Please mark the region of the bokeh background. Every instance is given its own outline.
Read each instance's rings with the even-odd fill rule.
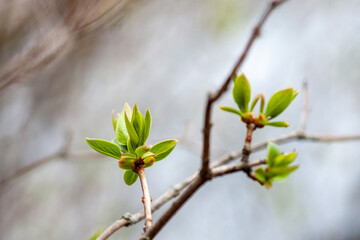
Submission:
[[[194,173],[200,167],[201,131],[206,93],[218,88],[230,71],[239,56],[252,29],[268,2],[264,0],[148,0],[107,0],[100,1],[50,0],[0,0],[0,178],[5,179],[21,168],[60,151],[71,135],[70,156],[50,161],[20,177],[0,186],[0,225],[1,239],[13,240],[24,239],[86,239],[99,228],[106,227],[127,212],[133,213],[142,209],[140,183],[127,187],[122,180],[122,172],[113,159],[93,155],[84,137],[112,139],[111,110],[121,111],[125,101],[132,105],[137,103],[142,111],[149,107],[153,118],[153,124],[148,143],[154,143],[161,139],[178,138],[179,144],[168,158],[147,170],[148,183],[154,200],[170,187]],[[284,151],[297,150],[299,168],[285,183],[276,183],[271,190],[267,190],[239,173],[211,181],[192,198],[158,235],[158,239],[360,239],[360,141],[327,144],[295,141],[281,146]],[[341,135],[360,133],[360,13],[360,0],[291,0],[279,7],[270,17],[241,70],[251,82],[253,94],[263,92],[268,100],[273,92],[290,84],[300,90],[304,81],[309,83],[311,106],[308,131],[312,133]],[[222,112],[216,108],[213,115],[212,160],[242,147],[245,129],[235,116]],[[254,143],[289,132],[299,125],[304,95],[300,94],[288,110],[279,117],[292,123],[288,129],[267,128],[254,132]],[[137,239],[141,234],[143,222],[115,233],[110,239]],[[230,91],[216,105],[234,105]],[[263,151],[250,156],[253,160],[265,155]],[[165,208],[154,214],[154,221]]]

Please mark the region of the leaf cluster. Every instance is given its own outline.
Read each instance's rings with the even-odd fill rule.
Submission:
[[[112,142],[100,139],[86,138],[87,143],[95,150],[103,154],[114,158],[118,160],[118,164],[121,169],[125,170],[123,177],[126,184],[131,185],[136,182],[138,177],[137,170],[139,166],[143,166],[145,168],[152,166],[156,162],[161,160],[168,156],[177,144],[177,140],[171,139],[160,142],[151,147],[145,146],[145,143],[149,135],[151,126],[151,115],[148,109],[143,117],[136,103],[133,109],[126,103],[122,112],[118,113],[116,118],[113,111],[112,117],[112,121],[115,137]]]
[[[265,98],[263,94],[259,94],[255,96],[253,100],[250,105],[251,97],[251,88],[249,83],[247,79],[243,73],[239,76],[234,75],[234,79],[233,96],[234,100],[238,106],[239,110],[226,106],[219,106],[222,110],[236,114],[240,116],[242,121],[248,124],[254,123],[257,128],[261,128],[266,125],[276,127],[287,127],[290,125],[284,121],[271,121],[276,117],[282,113],[290,104],[298,94],[300,92],[291,88],[286,88],[282,90],[275,92],[270,99],[265,108]],[[253,111],[260,99],[260,108],[259,112],[256,117]]]
[[[298,168],[298,165],[288,166],[293,162],[298,153],[294,152],[283,154],[275,143],[269,141],[267,148],[268,152],[267,157],[267,166],[264,170],[262,167],[257,168],[255,172],[255,177],[269,189],[272,185],[272,181],[282,181],[286,180],[290,173],[294,171]]]

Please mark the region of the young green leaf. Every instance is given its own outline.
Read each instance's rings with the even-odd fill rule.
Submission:
[[[142,121],[143,118],[138,108],[137,104],[135,104],[132,115],[131,123],[133,126],[140,140],[142,138],[143,130],[144,127],[143,122],[145,121]]]
[[[115,132],[116,136],[116,138],[121,145],[126,145],[129,137],[129,135],[126,128],[125,119],[125,111],[122,111],[118,116],[116,128]]]
[[[145,117],[144,132],[142,142],[141,140],[142,144],[141,145],[145,144],[146,141],[149,135],[151,127],[151,115],[148,109],[146,111]]]
[[[267,164],[269,167],[273,167],[275,163],[275,159],[279,154],[280,156],[281,152],[277,145],[276,144],[272,142],[268,142],[268,153]]]
[[[117,144],[104,140],[100,139],[96,139],[86,138],[87,143],[96,151],[102,154],[118,159],[121,157],[121,153],[120,148]]]
[[[141,113],[140,114],[140,119],[142,127],[141,133],[139,137],[139,144],[138,144],[139,146],[144,145],[146,140],[145,137],[146,131],[145,127],[146,127],[145,119]]]
[[[128,153],[129,152],[135,154],[135,149],[131,140],[130,139],[129,137],[127,144]]]
[[[275,93],[270,99],[267,105],[265,113],[265,116],[269,118],[270,119],[274,118],[284,111],[289,105],[294,98],[294,92],[295,92],[292,88],[289,88],[282,90]]]
[[[138,174],[130,170],[128,170],[124,172],[123,177],[124,180],[126,184],[130,186],[131,185],[136,182],[137,178],[138,178]]]
[[[176,145],[177,144],[177,140],[172,139],[170,140],[166,140],[159,143],[158,143],[152,147],[151,147],[149,151],[156,154],[155,161],[159,161],[163,159],[170,154],[173,149]]]
[[[120,145],[127,145],[127,141],[129,137],[125,121],[125,112],[127,116],[130,120],[132,117],[132,110],[128,104],[126,102],[121,113],[119,114],[118,115],[118,123],[117,121],[116,132],[115,130],[117,140],[122,144]]]
[[[284,174],[282,175],[278,175],[272,178],[271,177],[271,181],[283,182],[284,181],[288,178],[289,174]]]
[[[166,151],[160,154],[156,155],[155,160],[156,162],[162,160],[168,156],[172,151],[175,147],[175,146]]]
[[[283,154],[276,156],[275,160],[274,161],[274,165],[277,166],[287,166],[291,163],[293,162],[297,155],[296,152],[292,152],[288,154]]]
[[[135,129],[134,127],[129,120],[127,116],[127,113],[125,113],[125,122],[127,131],[129,135],[131,141],[136,145],[138,143],[139,139],[138,134],[137,134]]]
[[[138,147],[135,151],[137,159],[138,158],[142,157],[144,154],[148,152],[150,148],[145,146],[142,146]]]
[[[296,170],[298,167],[298,165],[294,165],[296,166],[287,166],[275,167],[269,168],[268,174],[270,178],[275,178],[273,177],[288,175],[292,172]]]
[[[220,106],[220,109],[224,111],[236,114],[240,116],[241,116],[241,115],[240,111],[237,110],[233,108],[226,106]]]
[[[248,112],[248,108],[251,97],[251,90],[250,85],[244,74],[242,74],[236,78],[234,82],[233,95],[233,97],[235,101],[239,107],[241,112],[244,113]]]
[[[290,124],[284,121],[279,121],[277,122],[268,122],[265,124],[263,125],[266,125],[276,127],[288,127],[289,125]]]

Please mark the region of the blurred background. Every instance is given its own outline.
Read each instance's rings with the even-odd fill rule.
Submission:
[[[107,157],[100,157],[85,143],[85,137],[112,139],[114,135],[111,122],[111,110],[121,111],[126,101],[132,106],[137,103],[142,111],[150,109],[153,119],[153,125],[148,144],[169,138],[179,138],[179,144],[168,158],[146,171],[151,194],[154,200],[170,187],[194,173],[200,167],[201,133],[206,92],[216,90],[227,76],[239,56],[252,29],[268,2],[264,0],[167,0],[48,0],[0,0],[0,180],[8,179],[19,169],[41,160],[45,163],[18,177],[1,183],[0,196],[0,238],[9,240],[28,239],[86,239],[99,228],[106,227],[127,212],[134,213],[142,209],[140,185],[139,181],[131,187],[125,185],[116,161]],[[275,183],[272,189],[267,190],[240,173],[213,180],[196,193],[158,235],[158,239],[360,239],[360,141],[327,144],[295,141],[281,146],[282,151],[297,150],[299,168],[285,183]],[[273,12],[241,69],[250,81],[254,95],[263,92],[268,100],[272,93],[290,84],[300,90],[305,79],[309,84],[311,110],[307,130],[312,133],[341,135],[360,133],[360,13],[360,0],[304,0],[300,1],[292,0],[282,5]],[[235,106],[230,91],[216,105],[213,116],[212,149],[212,162],[227,152],[241,150],[246,129],[235,116],[218,110],[217,105]],[[287,120],[292,125],[287,129],[266,128],[255,132],[252,142],[257,143],[296,129],[299,125],[304,97],[301,93],[279,120]],[[138,239],[142,231],[143,222],[116,232],[110,239]],[[61,152],[67,144],[67,156],[55,158]],[[264,156],[263,151],[250,156],[254,160]],[[155,221],[166,206],[154,214]]]

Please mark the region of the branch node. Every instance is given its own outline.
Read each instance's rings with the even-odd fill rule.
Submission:
[[[305,139],[306,138],[306,134],[304,130],[300,129],[299,128],[296,132],[296,135],[298,139]]]
[[[206,181],[211,179],[212,178],[212,174],[210,169],[208,165],[207,168],[202,168],[200,172],[200,175],[202,179]]]
[[[133,215],[129,213],[126,213],[120,218],[126,220],[127,222],[125,225],[126,227],[132,225],[136,223],[137,221],[135,220]]]

